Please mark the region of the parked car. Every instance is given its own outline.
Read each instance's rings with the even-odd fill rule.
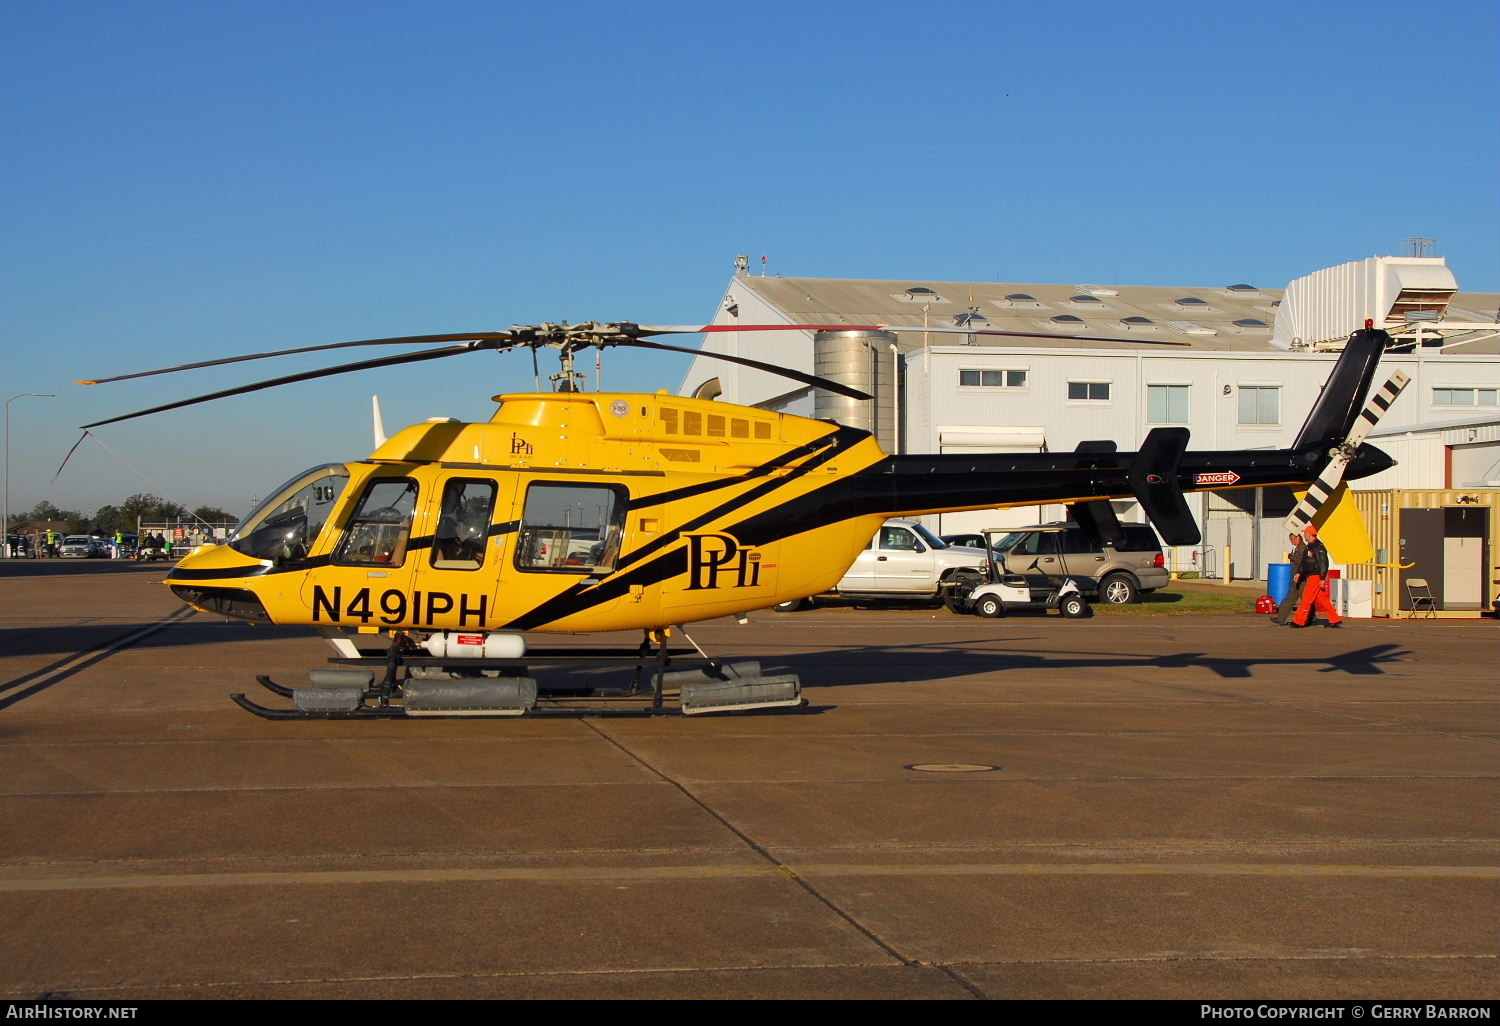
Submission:
[[[821,596],[782,603],[773,608],[785,612],[804,608],[820,599],[863,599],[936,600],[942,598],[944,582],[962,568],[984,568],[987,559],[983,550],[949,545],[919,522],[901,519],[892,519],[885,522],[834,588]]]
[[[100,540],[87,535],[68,535],[64,539],[60,548],[60,556],[64,558],[100,558],[106,554]]]
[[[1111,604],[1136,602],[1140,594],[1148,593],[1166,585],[1170,579],[1162,547],[1153,529],[1145,524],[1122,524],[1124,537],[1119,548],[1093,545],[1079,526],[1069,521],[1015,529],[994,543],[996,551],[1004,555],[1009,570],[1014,573],[1060,575],[1092,579],[1098,582],[1099,600]]]

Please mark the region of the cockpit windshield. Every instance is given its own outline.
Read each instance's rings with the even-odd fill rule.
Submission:
[[[278,565],[304,560],[336,505],[349,477],[347,468],[340,464],[327,464],[297,475],[274,492],[241,521],[227,541],[230,548],[253,558],[269,560]]]

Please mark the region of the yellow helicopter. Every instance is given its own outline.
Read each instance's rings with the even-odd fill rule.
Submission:
[[[460,343],[281,377],[95,422],[87,428],[284,384],[347,372],[495,350],[557,348],[563,360],[557,391],[498,395],[493,418],[481,424],[438,418],[401,430],[360,461],[315,467],[288,480],[245,518],[224,544],[196,549],[169,571],[164,583],[198,610],[255,623],[311,626],[335,644],[341,669],[313,671],[312,687],[289,688],[261,676],[265,688],[292,701],[292,708],[268,708],[235,694],[240,706],[268,718],[705,713],[802,705],[800,681],[794,674],[763,674],[757,663],[724,663],[701,652],[703,667],[671,671],[670,628],[797,600],[832,588],[887,517],[1063,502],[1091,537],[1118,542],[1122,529],[1107,499],[1135,497],[1168,544],[1194,544],[1200,538],[1183,492],[1282,485],[1309,488],[1320,505],[1342,477],[1363,478],[1393,464],[1380,450],[1361,445],[1362,406],[1388,335],[1369,329],[1354,334],[1293,446],[1282,450],[1187,452],[1187,428],[1152,429],[1137,452],[1117,452],[1113,441],[1085,442],[1073,454],[887,455],[868,433],[838,424],[713,401],[667,395],[581,391],[572,358],[581,350],[625,346],[700,353],[652,340],[658,335],[712,331],[857,329],[854,325],[666,326],[589,322],[339,343],[210,361],[84,382],[90,384],[259,358],[358,346]],[[643,630],[636,666],[632,683],[598,705],[553,701],[527,670],[527,633]],[[708,354],[857,398],[871,397],[840,383],[738,356]]]

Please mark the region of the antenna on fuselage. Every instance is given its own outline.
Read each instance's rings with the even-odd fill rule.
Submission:
[[[386,442],[387,438],[383,423],[383,419],[378,395],[372,395],[373,432],[375,449],[380,447]]]

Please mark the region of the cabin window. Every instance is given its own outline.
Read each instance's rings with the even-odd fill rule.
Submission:
[[[516,555],[516,565],[520,570],[587,574],[611,570],[617,561],[623,536],[628,495],[624,487],[557,483],[536,483],[528,487]]]
[[[495,502],[496,486],[491,480],[455,479],[447,482],[444,489],[437,529],[434,535],[431,559],[433,568],[469,570],[480,568],[483,564],[488,530]]]
[[[227,540],[227,544],[236,551],[254,558],[270,560],[278,566],[305,560],[342,493],[350,475],[344,465],[330,464],[310,470],[287,482],[244,519]]]
[[[403,565],[409,543],[418,490],[416,482],[405,478],[381,478],[369,483],[334,555],[334,562],[339,564],[396,567]]]

